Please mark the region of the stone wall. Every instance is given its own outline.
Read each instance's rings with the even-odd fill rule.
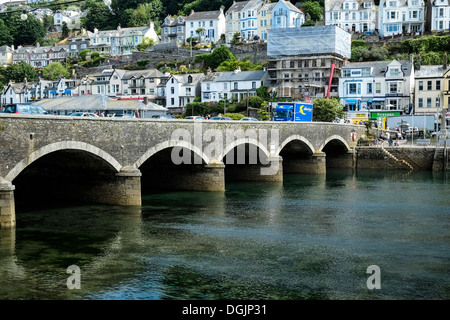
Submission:
[[[400,160],[405,161],[412,166],[414,170],[441,170],[444,168],[439,164],[440,158],[443,162],[443,158],[436,157],[436,154],[443,153],[442,148],[430,147],[399,147],[385,148],[385,150],[389,152],[387,153],[380,147],[358,147],[357,152],[356,167],[363,169],[381,169],[379,168],[390,170],[410,170],[410,167]]]

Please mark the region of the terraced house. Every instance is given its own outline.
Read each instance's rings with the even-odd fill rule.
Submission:
[[[377,9],[374,1],[370,0],[326,0],[324,7],[324,21],[325,25],[335,25],[349,32],[373,32],[377,27]]]

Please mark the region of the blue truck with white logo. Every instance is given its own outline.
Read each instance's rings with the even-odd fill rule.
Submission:
[[[275,108],[273,116],[273,121],[294,121],[311,122],[312,120],[313,108],[313,104],[309,103],[295,102],[278,102]]]

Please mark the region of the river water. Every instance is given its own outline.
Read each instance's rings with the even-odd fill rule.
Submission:
[[[286,175],[283,183],[228,183],[226,192],[165,192],[144,194],[142,209],[103,205],[82,205],[17,213],[17,226],[15,230],[0,230],[0,299],[93,299],[97,300],[132,299],[166,300],[171,299],[264,299],[269,300],[328,299],[450,299],[450,211],[449,188],[450,174],[425,172],[328,170],[327,175]],[[77,265],[80,271],[80,289],[68,289],[67,280],[72,274],[67,272],[67,267]],[[380,289],[368,289],[368,277],[380,284]],[[380,272],[368,272],[368,267],[376,265]]]

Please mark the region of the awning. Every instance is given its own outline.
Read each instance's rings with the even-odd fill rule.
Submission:
[[[348,104],[357,104],[357,99],[347,99],[346,102]]]
[[[69,93],[70,95],[71,91],[72,90],[65,90],[64,93]]]
[[[381,102],[385,101],[385,98],[373,98],[373,101],[376,102]]]
[[[50,92],[51,94],[55,94],[58,92],[55,90],[51,90]]]

